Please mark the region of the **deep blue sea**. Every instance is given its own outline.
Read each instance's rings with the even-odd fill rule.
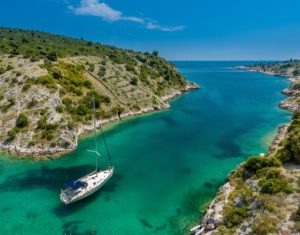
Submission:
[[[266,152],[279,126],[290,121],[291,114],[279,108],[278,104],[284,97],[280,92],[290,84],[283,78],[236,70],[232,66],[249,64],[254,62],[174,62],[185,77],[200,84],[201,89],[187,93],[173,101],[170,109],[134,118],[106,127],[105,134],[117,172],[104,187],[91,197],[70,206],[64,206],[59,199],[59,194],[65,180],[83,175],[94,168],[94,156],[85,150],[93,147],[93,138],[87,137],[82,139],[76,151],[57,160],[36,162],[24,160],[18,160],[2,155],[0,163],[0,234],[22,234],[26,235],[47,234],[64,234],[81,235],[86,234],[115,235],[146,235],[150,234],[165,235],[187,234],[188,229],[201,219],[205,205],[212,200],[220,185],[224,184],[224,178],[240,163],[250,156]],[[104,156],[101,163],[104,168],[107,164]]]

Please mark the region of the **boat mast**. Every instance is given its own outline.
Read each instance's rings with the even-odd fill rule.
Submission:
[[[93,95],[93,119],[94,135],[95,144],[96,160],[96,172],[98,169],[98,155],[99,153],[98,154],[97,144],[97,140],[96,135],[97,137],[96,124],[96,119],[95,104],[95,98]]]

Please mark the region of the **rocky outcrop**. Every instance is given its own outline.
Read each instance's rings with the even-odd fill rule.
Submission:
[[[229,194],[231,193],[233,189],[229,182],[228,182],[221,186],[221,187],[215,199],[212,201],[207,210],[206,213],[202,219],[202,223],[201,224],[205,226],[205,231],[208,232],[213,230],[220,226],[223,222],[223,216],[222,212],[224,207],[227,203]]]

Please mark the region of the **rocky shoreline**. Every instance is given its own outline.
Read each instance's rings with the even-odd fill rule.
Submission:
[[[298,83],[296,82],[300,82],[300,78],[299,76],[295,77],[290,74],[286,73],[276,73],[273,71],[267,71],[257,68],[253,68],[245,66],[236,66],[234,68],[250,72],[261,73],[272,76],[284,77],[288,79],[292,84],[291,86],[283,90],[282,93],[286,95],[288,97],[287,99],[280,102],[279,105],[280,108],[285,109],[291,112],[294,112],[300,108],[299,104],[293,99],[299,94],[299,90],[293,88],[293,84]]]
[[[235,188],[230,184],[229,180],[232,174],[238,170],[243,163],[241,163],[227,177],[227,182],[220,187],[219,191],[207,209],[205,214],[202,219],[201,223],[205,228],[205,234],[208,235],[213,234],[216,230],[223,222],[223,214],[222,214],[224,206],[227,204],[227,199],[231,192],[233,192]],[[289,97],[285,100],[280,102],[278,106],[291,112],[294,112],[300,109],[299,105],[293,100],[300,92],[292,87],[295,83],[300,81],[299,77],[294,77],[289,74],[276,73],[272,71],[264,71],[260,69],[252,69],[251,67],[241,66],[236,67],[236,69],[244,70],[250,72],[263,73],[268,75],[275,76],[285,77],[289,79],[292,83],[290,87],[283,90],[282,93]],[[277,152],[282,146],[280,145],[285,138],[289,127],[290,123],[289,124],[283,125],[278,128],[277,133],[273,140],[268,152],[265,154],[261,154],[262,156],[269,157],[277,153]],[[243,234],[246,232],[241,230],[239,234]]]
[[[93,125],[81,125],[78,130],[73,132],[73,140],[71,144],[66,148],[57,147],[53,148],[44,148],[43,146],[27,147],[26,148],[17,146],[18,145],[12,144],[13,145],[7,144],[7,145],[0,143],[0,152],[6,153],[12,156],[20,158],[32,158],[37,160],[52,159],[62,156],[73,151],[77,149],[78,143],[78,138],[93,131]],[[157,111],[168,109],[170,106],[169,102],[179,96],[191,90],[199,89],[199,85],[193,82],[189,82],[185,88],[175,91],[168,95],[160,97],[160,104],[151,106],[135,111],[126,112],[107,119],[98,120],[96,123],[98,129],[100,125],[104,125],[120,121],[130,117],[141,115]]]
[[[216,196],[210,204],[206,211],[206,212],[201,221],[201,223],[205,228],[205,235],[210,235],[223,223],[224,219],[222,212],[225,205],[227,204],[230,193],[234,191],[235,187],[230,184],[229,179],[235,172],[238,169],[244,164],[240,163],[226,178],[227,182],[221,186]],[[280,144],[284,139],[288,130],[289,124],[283,125],[278,128],[277,133],[273,140],[269,150],[266,154],[260,154],[264,157],[269,157],[273,155],[281,148]]]

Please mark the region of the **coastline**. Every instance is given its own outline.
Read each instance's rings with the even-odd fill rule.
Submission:
[[[91,125],[81,125],[76,132],[73,132],[73,140],[68,148],[52,148],[34,147],[30,147],[22,148],[15,145],[0,145],[0,153],[4,153],[10,156],[22,159],[23,158],[29,159],[40,160],[54,159],[60,157],[76,150],[79,142],[79,138],[92,132],[94,127]],[[137,111],[131,111],[117,115],[107,119],[97,120],[96,123],[96,128],[110,124],[122,121],[128,118],[159,111],[168,109],[170,106],[169,102],[178,97],[189,91],[198,89],[201,87],[194,82],[188,82],[185,88],[180,89],[173,92],[160,98],[160,104],[147,107],[141,109]]]
[[[229,195],[235,189],[233,185],[230,184],[230,178],[245,162],[241,162],[235,169],[231,171],[226,178],[226,182],[219,189],[214,198],[209,205],[204,215],[201,220],[201,224],[205,227],[205,234],[208,235],[212,234],[222,224],[223,220],[223,214],[222,214],[224,206],[227,204]],[[235,69],[243,70],[249,72],[261,73],[272,76],[277,76],[281,77],[286,78],[291,82],[290,86],[282,91],[280,91],[288,97],[279,103],[279,107],[289,111],[294,112],[300,108],[298,104],[293,101],[293,98],[297,97],[298,91],[292,88],[295,83],[300,81],[300,77],[294,77],[289,74],[277,73],[270,71],[265,71],[258,69],[252,69],[251,67],[243,66],[236,66]],[[282,125],[278,127],[276,135],[274,137],[267,153],[261,154],[261,156],[268,157],[274,156],[281,147],[282,149],[281,142],[285,139],[291,120],[289,123]]]

